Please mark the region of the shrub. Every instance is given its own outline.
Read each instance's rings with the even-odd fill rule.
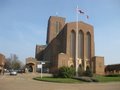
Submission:
[[[99,80],[95,78],[91,78],[92,81],[95,82],[99,82]]]
[[[65,78],[72,78],[73,77],[75,73],[75,69],[72,67],[68,67],[64,66],[60,68],[59,67],[58,76],[58,77]]]
[[[54,78],[57,78],[58,76],[58,70],[56,70],[56,71],[52,73]]]
[[[82,76],[84,77],[74,77],[74,79],[75,79],[86,82],[98,82],[100,81],[95,78],[90,77],[86,77]]]
[[[93,73],[89,66],[87,66],[86,69],[85,74],[84,72],[85,76],[92,77],[93,75]]]
[[[92,82],[92,79],[89,77],[77,77],[73,78],[75,79],[86,82]]]
[[[120,77],[120,74],[110,74],[108,75],[104,75],[107,77]]]
[[[82,65],[80,65],[78,69],[78,76],[83,76],[84,73]]]

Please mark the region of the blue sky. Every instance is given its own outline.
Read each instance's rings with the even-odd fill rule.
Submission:
[[[12,54],[17,54],[20,60],[24,62],[26,57],[33,56],[34,58],[36,44],[45,44],[46,42],[46,35],[48,19],[51,16],[55,16],[57,11],[58,15],[59,16],[64,17],[66,18],[66,22],[71,22],[76,21],[76,6],[78,5],[80,9],[82,9],[85,13],[89,15],[89,20],[87,20],[85,16],[79,15],[79,19],[81,22],[81,20],[94,26],[95,42],[95,55],[100,56],[104,56],[105,58],[105,64],[120,63],[120,12],[120,0],[0,0],[0,52],[4,54],[8,58],[12,52]]]

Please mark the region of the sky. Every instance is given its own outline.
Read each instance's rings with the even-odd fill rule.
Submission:
[[[34,57],[35,55],[35,50],[36,44],[41,45],[47,44],[46,43],[46,37],[48,20],[50,16],[56,16],[64,17],[66,18],[66,22],[72,22],[76,21],[76,9],[77,5],[82,10],[88,15],[89,15],[89,19],[88,19],[83,15],[79,15],[79,21],[83,21],[90,24],[94,26],[95,49],[95,55],[98,56],[104,56],[105,62],[105,64],[113,64],[120,63],[120,0],[0,0],[0,53],[4,54],[6,57],[10,57],[10,54],[16,54],[19,58],[20,60],[24,62],[27,57]]]

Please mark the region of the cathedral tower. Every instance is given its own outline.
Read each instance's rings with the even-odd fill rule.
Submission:
[[[47,34],[47,38],[46,43],[49,44],[58,34],[62,29],[64,27],[65,23],[65,18],[56,16],[50,16],[49,20],[48,21]]]

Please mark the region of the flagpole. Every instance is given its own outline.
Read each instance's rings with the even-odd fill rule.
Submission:
[[[76,76],[78,76],[78,5],[77,5],[76,18],[76,45],[75,52],[76,50],[75,55],[75,64]]]

